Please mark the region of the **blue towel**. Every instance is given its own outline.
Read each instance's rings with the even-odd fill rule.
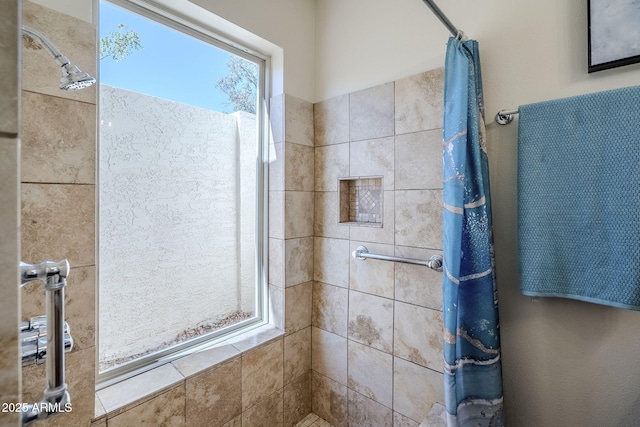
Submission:
[[[640,86],[520,106],[518,156],[518,228],[521,290],[524,295],[569,298],[640,311]]]

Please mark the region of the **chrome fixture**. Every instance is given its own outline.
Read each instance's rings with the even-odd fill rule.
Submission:
[[[514,117],[515,114],[519,114],[519,110],[515,109],[516,110],[500,110],[496,115],[495,120],[498,124],[503,125],[509,124],[513,121]]]
[[[391,261],[425,266],[436,271],[442,271],[443,259],[441,255],[434,255],[428,260],[422,260],[410,258],[399,257],[391,256],[369,253],[367,248],[364,246],[359,246],[352,254],[353,258],[362,260],[366,260],[368,258],[380,260]]]
[[[43,363],[47,355],[47,341],[46,337],[47,331],[47,326],[46,315],[41,315],[32,318],[28,321],[21,322],[20,335],[22,363],[34,361],[37,365]],[[69,353],[73,347],[73,339],[70,332],[70,328],[66,320],[63,325],[63,335],[64,349],[65,353]]]
[[[80,70],[77,66],[73,65],[67,57],[63,55],[49,39],[41,33],[27,26],[22,25],[22,33],[38,40],[41,44],[53,57],[57,64],[61,67],[62,75],[60,89],[67,90],[76,90],[88,87],[95,83],[96,79],[87,73]]]
[[[437,5],[434,0],[423,0],[424,4],[431,9],[434,14],[442,23],[449,31],[452,35],[460,40],[467,39],[463,32],[456,27],[448,18]]]
[[[434,14],[450,32],[452,35],[461,40],[466,40],[464,33],[455,26],[442,11],[435,2],[434,0],[423,0],[424,4],[431,9]],[[504,125],[511,123],[514,119],[514,115],[519,113],[517,109],[515,110],[501,110],[495,115],[495,120],[497,124]]]
[[[71,400],[65,380],[65,349],[72,346],[73,342],[69,333],[68,324],[65,331],[64,312],[64,292],[70,268],[67,259],[57,262],[47,261],[37,264],[20,263],[21,287],[30,281],[41,280],[45,282],[46,300],[46,359],[46,374],[47,378],[43,398],[40,402],[29,404],[26,411],[22,412],[22,425],[26,426],[38,420],[45,419],[57,413],[69,411],[71,407]],[[40,332],[43,328],[40,316],[29,322],[26,328],[21,330],[21,338],[26,339],[32,343],[37,329],[36,350],[39,348]],[[23,361],[25,347],[23,342]],[[64,341],[67,335],[69,343]],[[43,353],[41,358],[45,358]]]

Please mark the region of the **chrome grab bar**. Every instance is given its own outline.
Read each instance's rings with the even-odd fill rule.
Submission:
[[[428,260],[422,260],[410,258],[399,257],[384,255],[370,253],[365,246],[359,246],[352,254],[353,258],[362,260],[366,260],[368,258],[380,260],[391,261],[425,266],[436,271],[442,271],[443,259],[441,255],[434,255]]]
[[[47,382],[42,401],[33,404],[29,404],[26,411],[22,412],[22,425],[26,426],[38,420],[45,419],[57,413],[69,410],[71,404],[71,400],[65,380],[65,352],[67,345],[65,341],[65,333],[70,336],[68,326],[65,331],[64,310],[64,292],[70,268],[67,259],[57,262],[47,261],[37,264],[20,263],[21,288],[27,283],[36,280],[41,280],[45,281],[46,305],[46,368]],[[21,334],[29,335],[36,328],[23,324],[21,328]]]

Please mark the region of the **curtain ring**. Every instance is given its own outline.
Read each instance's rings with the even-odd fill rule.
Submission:
[[[458,41],[462,41],[465,37],[465,35],[462,30],[458,30],[457,34],[455,38]]]

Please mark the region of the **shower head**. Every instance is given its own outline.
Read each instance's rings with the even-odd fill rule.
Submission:
[[[93,85],[96,81],[96,79],[87,73],[82,71],[76,66],[68,62],[67,64],[62,66],[63,77],[61,79],[60,89],[67,90],[79,90]]]
[[[22,29],[23,33],[40,41],[42,46],[52,55],[57,64],[61,67],[62,75],[60,89],[65,90],[76,90],[88,87],[95,83],[96,79],[87,73],[82,71],[76,66],[71,64],[70,60],[59,51],[48,38],[39,32],[23,24]]]

